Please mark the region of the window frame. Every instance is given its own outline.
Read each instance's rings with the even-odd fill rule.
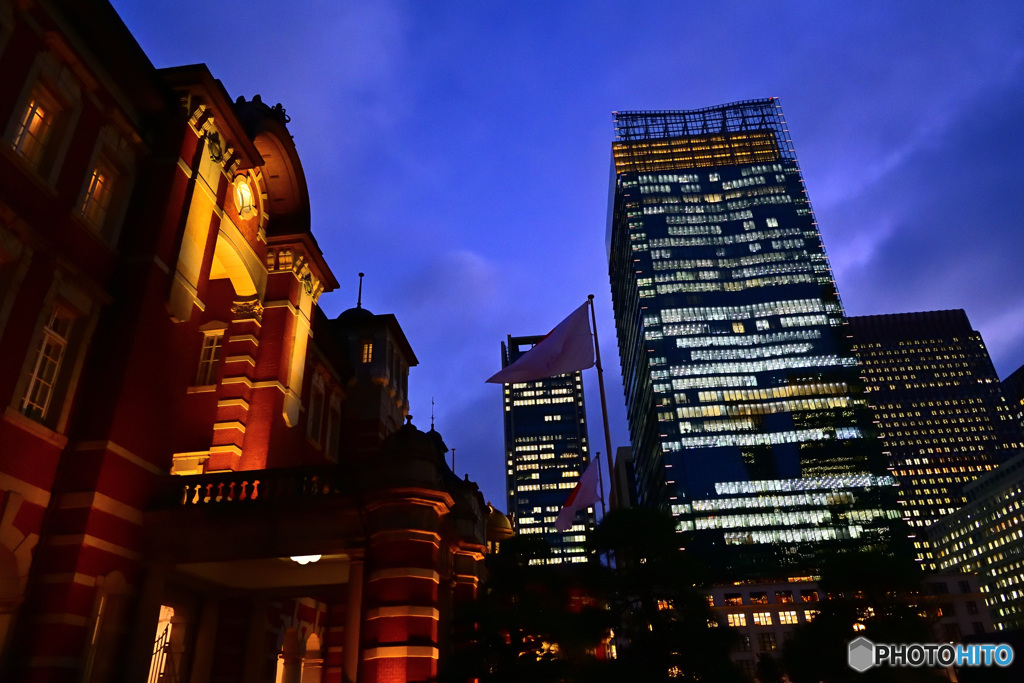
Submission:
[[[226,327],[223,323],[217,323],[199,328],[203,336],[196,369],[191,386],[197,388],[203,388],[216,387],[219,382],[220,367],[223,363],[223,355]],[[207,358],[207,349],[211,349],[215,357]]]
[[[94,164],[90,165],[92,169],[86,176],[86,185],[79,211],[81,216],[85,221],[98,229],[102,229],[108,217],[113,200],[114,191],[118,184],[118,174],[113,165],[102,154]],[[100,191],[95,191],[98,186]]]
[[[54,188],[82,108],[81,85],[69,66],[54,53],[48,51],[39,55],[29,72],[5,130],[4,145],[10,154],[31,170],[47,185]],[[30,159],[18,150],[25,117],[33,100],[41,93],[50,100],[57,110],[51,123],[37,160]]]
[[[310,386],[307,422],[307,437],[316,447],[322,445],[324,423],[323,414],[327,402],[326,385],[322,373],[314,371]]]
[[[774,632],[770,631],[762,631],[757,634],[758,638],[758,652],[772,652],[778,650],[778,643]]]
[[[22,365],[14,391],[9,400],[8,409],[30,423],[60,435],[65,430],[84,362],[86,352],[98,319],[98,307],[88,295],[65,279],[65,275],[60,271],[55,271],[53,285],[41,303],[35,327],[29,342],[24,348]],[[26,401],[33,384],[32,378],[38,367],[38,354],[48,336],[47,327],[51,321],[55,309],[60,309],[71,319],[62,356],[54,375],[51,394],[48,399],[45,410],[41,415],[31,416],[25,412]]]
[[[127,137],[116,129],[113,125],[107,125],[101,130],[91,157],[75,211],[76,216],[94,233],[107,244],[113,244],[118,238],[135,176],[135,153],[127,141]],[[97,171],[105,170],[110,179],[107,201],[100,216],[90,215],[89,210],[92,205],[92,181]]]
[[[34,345],[21,396],[18,400],[18,411],[30,419],[45,425],[52,416],[50,410],[54,396],[57,393],[65,360],[72,342],[72,333],[75,328],[76,317],[73,312],[59,302],[51,306]],[[58,321],[64,322],[64,329],[60,329],[54,324]],[[56,354],[47,353],[56,348]],[[45,370],[46,366],[53,366],[50,370]]]
[[[45,83],[37,81],[30,92],[28,100],[21,105],[15,113],[17,123],[14,127],[10,142],[13,153],[35,170],[41,170],[52,138],[59,128],[58,123],[64,110],[59,100]],[[41,131],[36,129],[35,122],[41,122]]]
[[[734,613],[727,613],[727,626],[734,628],[747,627],[747,615],[743,612],[736,612]]]

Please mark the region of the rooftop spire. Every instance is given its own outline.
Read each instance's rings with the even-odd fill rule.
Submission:
[[[358,273],[359,278],[359,282],[357,302],[356,308],[361,308],[362,283],[364,275],[363,271]]]

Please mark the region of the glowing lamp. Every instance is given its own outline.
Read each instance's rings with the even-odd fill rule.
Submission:
[[[322,555],[316,554],[318,555],[291,556],[290,559],[295,562],[301,565],[305,565],[311,563],[315,563],[321,559]]]

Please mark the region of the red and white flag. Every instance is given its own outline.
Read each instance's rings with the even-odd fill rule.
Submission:
[[[595,363],[594,346],[588,318],[588,304],[584,303],[554,328],[538,343],[514,362],[501,370],[486,381],[490,383],[515,383],[531,381],[568,373],[592,367]]]
[[[588,466],[569,495],[558,515],[555,524],[555,529],[562,533],[572,526],[573,519],[578,511],[594,505],[601,499],[598,492],[599,476],[599,468],[594,459]]]

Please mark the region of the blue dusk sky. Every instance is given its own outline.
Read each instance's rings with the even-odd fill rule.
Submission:
[[[499,344],[508,335],[544,334],[594,293],[614,446],[629,445],[607,274],[605,239],[614,110],[694,109],[745,99],[779,96],[846,310],[853,315],[963,308],[986,342],[1001,378],[1024,363],[1024,90],[1024,4],[1018,0],[987,2],[649,2],[333,1],[113,0],[113,4],[157,68],[205,62],[231,95],[284,104],[305,170],[312,202],[313,231],[342,287],[320,299],[330,317],[355,304],[359,271],[365,272],[363,303],[371,312],[396,314],[420,361],[409,377],[414,424],[429,429],[432,398],[437,428],[456,451],[456,470],[479,482],[487,498],[505,508],[501,388],[483,381],[500,367]],[[584,372],[592,451],[605,452],[595,372]]]

